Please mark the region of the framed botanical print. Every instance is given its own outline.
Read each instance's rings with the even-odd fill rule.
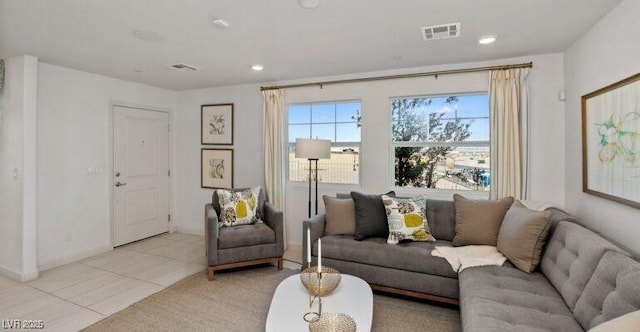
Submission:
[[[216,104],[212,105],[201,105],[201,145],[233,145],[233,131],[234,125],[233,104]]]
[[[233,188],[233,149],[213,149],[203,148],[201,151],[201,188]]]
[[[640,209],[640,73],[633,76],[583,96],[582,97],[582,137],[583,159],[583,191],[587,193],[634,207]]]

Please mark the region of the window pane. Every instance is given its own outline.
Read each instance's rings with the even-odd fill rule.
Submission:
[[[322,159],[318,161],[318,181],[322,183],[355,184],[359,184],[359,146],[346,146],[342,147],[331,147],[331,159]],[[306,182],[309,178],[309,161],[306,159],[295,159],[295,148],[290,145],[289,152],[289,180]],[[312,173],[311,177],[314,178],[315,166],[313,162],[311,167]]]
[[[357,123],[338,123],[336,126],[336,141],[341,142],[360,142],[361,138],[361,129],[357,125]]]
[[[440,189],[461,190],[488,191],[490,183],[490,172],[489,147],[482,147],[395,147],[395,185],[402,187],[420,187]]]
[[[331,158],[326,160],[320,160],[318,174],[320,182],[329,183],[355,184],[359,183],[359,163],[361,132],[359,118],[362,103],[356,102],[346,102],[334,103],[325,102],[316,104],[311,103],[288,106],[289,122],[288,128],[289,160],[288,177],[289,181],[309,181],[309,168],[308,159],[295,159],[295,138],[327,139],[332,141]]]
[[[482,95],[460,96],[457,105],[457,113],[459,117],[489,117],[489,104],[488,95],[484,94]]]
[[[288,142],[293,143],[296,141],[296,138],[311,138],[310,125],[289,125],[288,140]]]
[[[471,134],[467,141],[490,141],[490,130],[489,119],[475,119],[471,121],[471,126],[469,127],[469,131]]]
[[[310,123],[311,119],[311,104],[305,104],[303,105],[290,105],[288,108],[288,124],[305,123]]]
[[[315,139],[327,139],[333,141],[331,142],[335,142],[335,124],[313,124],[311,130],[311,137]]]
[[[326,123],[335,122],[335,104],[312,104],[312,123]]]
[[[359,114],[361,114],[361,104],[358,102],[351,102],[347,103],[342,103],[336,104],[336,122],[357,122]]]

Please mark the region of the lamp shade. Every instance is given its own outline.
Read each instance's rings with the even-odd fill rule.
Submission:
[[[295,158],[318,159],[330,159],[330,151],[331,141],[322,139],[314,139],[296,138],[295,153]]]

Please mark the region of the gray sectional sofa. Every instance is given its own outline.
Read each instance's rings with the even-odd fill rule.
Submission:
[[[477,267],[468,268],[457,274],[443,258],[430,256],[435,246],[450,246],[455,233],[455,206],[451,201],[427,200],[427,222],[437,242],[412,242],[388,245],[385,238],[369,238],[358,242],[348,235],[324,235],[324,215],[318,215],[304,222],[303,233],[311,229],[312,257],[317,255],[317,239],[322,238],[322,262],[344,273],[357,276],[368,282],[373,289],[460,305],[463,331],[583,331],[609,320],[640,309],[640,263],[629,257],[628,253],[591,231],[577,224],[575,219],[561,210],[550,209],[551,229],[539,268],[531,274],[515,268],[507,261],[503,266]],[[303,237],[303,257],[306,257],[306,236]]]

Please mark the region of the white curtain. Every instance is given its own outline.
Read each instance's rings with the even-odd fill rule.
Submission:
[[[512,196],[517,199],[526,199],[528,192],[528,95],[527,81],[528,69],[505,69],[490,71],[490,89],[489,94],[490,102],[491,142],[491,178],[490,199],[496,199]]]
[[[285,192],[284,173],[284,141],[285,115],[283,91],[279,89],[274,90],[263,90],[264,104],[263,138],[264,146],[264,152],[265,190],[269,201],[277,207],[284,211],[284,196]]]

